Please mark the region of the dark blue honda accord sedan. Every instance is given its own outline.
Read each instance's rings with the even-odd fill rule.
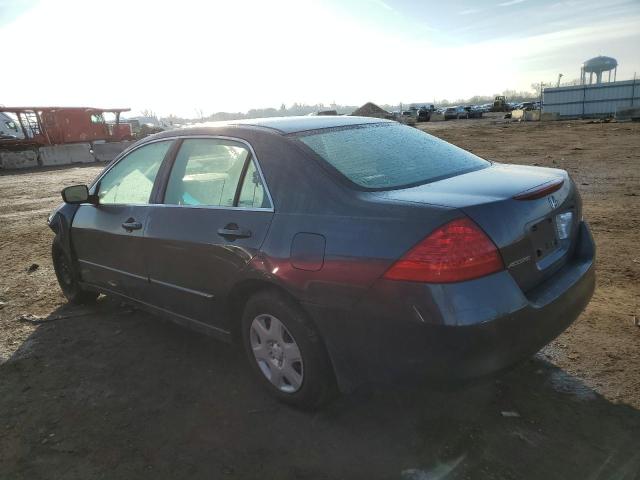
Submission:
[[[535,353],[572,323],[587,304],[594,290],[594,243],[582,216],[581,201],[574,183],[564,170],[492,163],[416,129],[390,121],[359,117],[317,117],[247,120],[161,133],[135,143],[105,168],[91,186],[70,186],[62,191],[64,202],[48,220],[55,235],[52,252],[58,280],[66,297],[73,302],[94,301],[99,293],[118,296],[136,305],[223,340],[241,342],[257,378],[279,399],[295,405],[313,407],[324,403],[338,389],[346,392],[364,382],[439,377],[458,378],[478,376],[501,370]]]

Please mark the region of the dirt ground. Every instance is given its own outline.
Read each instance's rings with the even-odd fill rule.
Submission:
[[[640,176],[640,124],[566,121],[550,123],[503,123],[497,115],[483,120],[464,120],[420,125],[423,129],[486,158],[504,162],[559,167],[570,171],[583,196],[585,217],[591,225],[598,249],[598,285],[593,300],[575,324],[533,359],[501,377],[458,386],[422,386],[400,389],[376,387],[342,397],[318,414],[299,412],[276,403],[253,382],[241,351],[103,298],[95,307],[67,307],[56,283],[49,255],[52,234],[45,225],[47,215],[59,201],[59,191],[65,185],[88,182],[102,167],[94,166],[0,173],[0,479],[266,478],[289,479],[345,478],[456,479],[640,479]]]

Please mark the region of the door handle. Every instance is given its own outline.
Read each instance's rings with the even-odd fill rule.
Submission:
[[[233,223],[227,225],[223,228],[217,230],[217,234],[225,238],[249,238],[252,234],[250,230],[244,229],[240,229],[237,224]]]
[[[123,223],[122,222],[122,226],[127,232],[131,232],[135,230],[140,230],[142,227],[142,223],[135,221],[135,219],[131,218],[128,219],[128,220]]]

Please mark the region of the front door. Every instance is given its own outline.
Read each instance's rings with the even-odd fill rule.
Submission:
[[[222,312],[222,302],[241,271],[260,249],[273,215],[273,208],[262,178],[247,144],[225,139],[203,138],[191,138],[183,140],[172,167],[163,196],[164,202],[151,212],[145,233],[146,255],[153,304],[171,312],[228,331],[228,326]]]
[[[116,163],[95,184],[93,193],[97,194],[99,201],[98,205],[84,204],[79,207],[73,220],[71,237],[79,265],[82,280],[101,289],[137,298],[148,284],[146,268],[144,261],[143,233],[148,221],[150,207],[149,203],[157,174],[173,141],[161,141],[148,144],[134,150]]]

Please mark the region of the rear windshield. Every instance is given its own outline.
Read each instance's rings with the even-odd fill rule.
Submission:
[[[490,163],[464,150],[414,128],[395,123],[384,123],[337,129],[325,130],[299,134],[299,139],[349,180],[361,188],[381,190],[393,189],[426,183],[488,167]]]

